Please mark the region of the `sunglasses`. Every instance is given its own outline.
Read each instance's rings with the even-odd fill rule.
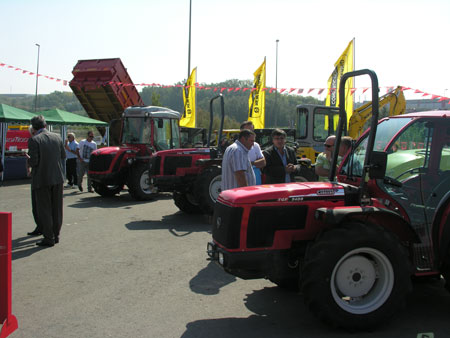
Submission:
[[[328,147],[332,147],[335,145],[333,144],[334,145],[324,144],[325,147],[330,148]]]

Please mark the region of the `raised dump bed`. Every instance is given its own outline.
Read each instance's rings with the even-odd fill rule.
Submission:
[[[72,71],[74,77],[70,83],[70,87],[87,113],[89,117],[106,122],[121,118],[123,111],[130,106],[143,106],[144,104],[129,75],[120,58],[105,59],[79,60]]]

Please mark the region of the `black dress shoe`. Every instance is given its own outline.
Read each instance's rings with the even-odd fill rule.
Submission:
[[[54,239],[55,244],[58,244],[59,242],[59,236],[55,236]]]
[[[80,184],[78,187],[80,192],[83,192],[83,188]]]
[[[36,229],[34,231],[26,233],[28,234],[26,235],[33,236],[38,236],[42,235],[42,232],[41,232]]]
[[[37,246],[49,247],[53,247],[54,246],[54,242],[46,239],[44,239],[36,243]]]

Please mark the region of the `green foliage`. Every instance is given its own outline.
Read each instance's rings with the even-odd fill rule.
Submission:
[[[249,80],[242,80],[233,79],[222,82],[210,84],[199,84],[206,89],[197,89],[197,127],[209,128],[210,114],[210,100],[222,92],[225,104],[225,112],[224,129],[239,128],[241,122],[248,119],[248,100],[250,92],[241,90],[235,91],[235,88],[251,88],[254,84]],[[275,107],[275,92],[271,93],[267,89],[266,94],[266,127],[273,127],[275,120],[274,113],[276,108],[278,115],[278,127],[288,127],[294,125],[296,110],[296,106],[300,104],[323,104],[323,102],[311,97],[306,97],[294,95],[277,94],[277,107]],[[179,112],[184,111],[181,87],[162,88],[158,87],[145,87],[140,94],[146,105],[164,106]],[[56,91],[47,95],[38,95],[38,111],[56,108],[86,116],[88,116],[73,93]],[[0,102],[32,112],[34,111],[34,95],[0,95]],[[218,130],[220,122],[220,100],[215,100],[213,108],[214,112],[213,128]],[[177,85],[184,85],[180,81]]]
[[[154,106],[162,106],[160,100],[160,95],[154,92],[153,94],[152,92],[151,99],[151,105]]]
[[[62,92],[57,91],[46,95],[38,95],[37,106],[37,111],[47,110],[56,108],[70,112],[76,113],[80,115],[87,116],[87,115],[80,103],[73,93],[69,92]],[[25,110],[30,112],[34,112],[35,99],[35,95],[0,95],[0,102],[11,106]]]
[[[222,88],[226,88],[222,92],[225,103],[225,119],[224,126],[229,129],[234,128],[238,128],[241,122],[248,119],[248,105],[249,91],[234,91],[235,88],[251,88],[253,85],[250,80],[242,80],[232,79],[224,82],[209,84],[201,84],[199,85],[209,89],[197,89],[197,126],[206,128],[209,127],[209,122],[210,100],[221,92]],[[294,95],[277,94],[278,127],[286,127],[293,126],[295,120],[296,110],[296,106],[300,104],[324,104],[323,101],[318,100],[310,96],[306,97]],[[141,96],[145,104],[150,104],[153,93],[160,95],[160,99],[161,105],[180,112],[184,111],[182,92],[183,89],[179,87],[163,88],[153,87],[144,87],[141,93]],[[270,127],[274,126],[275,120],[274,114],[275,108],[275,92],[271,93],[266,90],[266,127]],[[215,115],[214,122],[214,126],[219,125],[220,104],[216,99],[213,108]],[[181,82],[176,85],[184,85]],[[234,88],[229,92],[228,88]],[[213,88],[217,88],[216,92]]]

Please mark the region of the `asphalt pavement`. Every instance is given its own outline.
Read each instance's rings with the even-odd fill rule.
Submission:
[[[312,315],[304,305],[302,294],[285,291],[266,280],[245,281],[227,274],[207,260],[206,245],[211,238],[210,227],[207,217],[182,214],[174,205],[170,194],[163,194],[155,201],[135,202],[126,191],[113,198],[102,198],[96,194],[70,189],[64,191],[64,220],[59,244],[51,248],[41,248],[34,244],[41,238],[26,236],[34,227],[31,209],[29,180],[5,181],[0,188],[0,211],[13,212],[12,239],[12,312],[18,318],[19,328],[10,337],[14,338],[109,337],[181,337],[186,338],[217,337],[249,338],[288,337],[417,337],[419,333],[434,333],[434,337],[450,337],[450,294],[443,289],[441,281],[416,283],[406,309],[376,331],[353,334],[325,326]]]

